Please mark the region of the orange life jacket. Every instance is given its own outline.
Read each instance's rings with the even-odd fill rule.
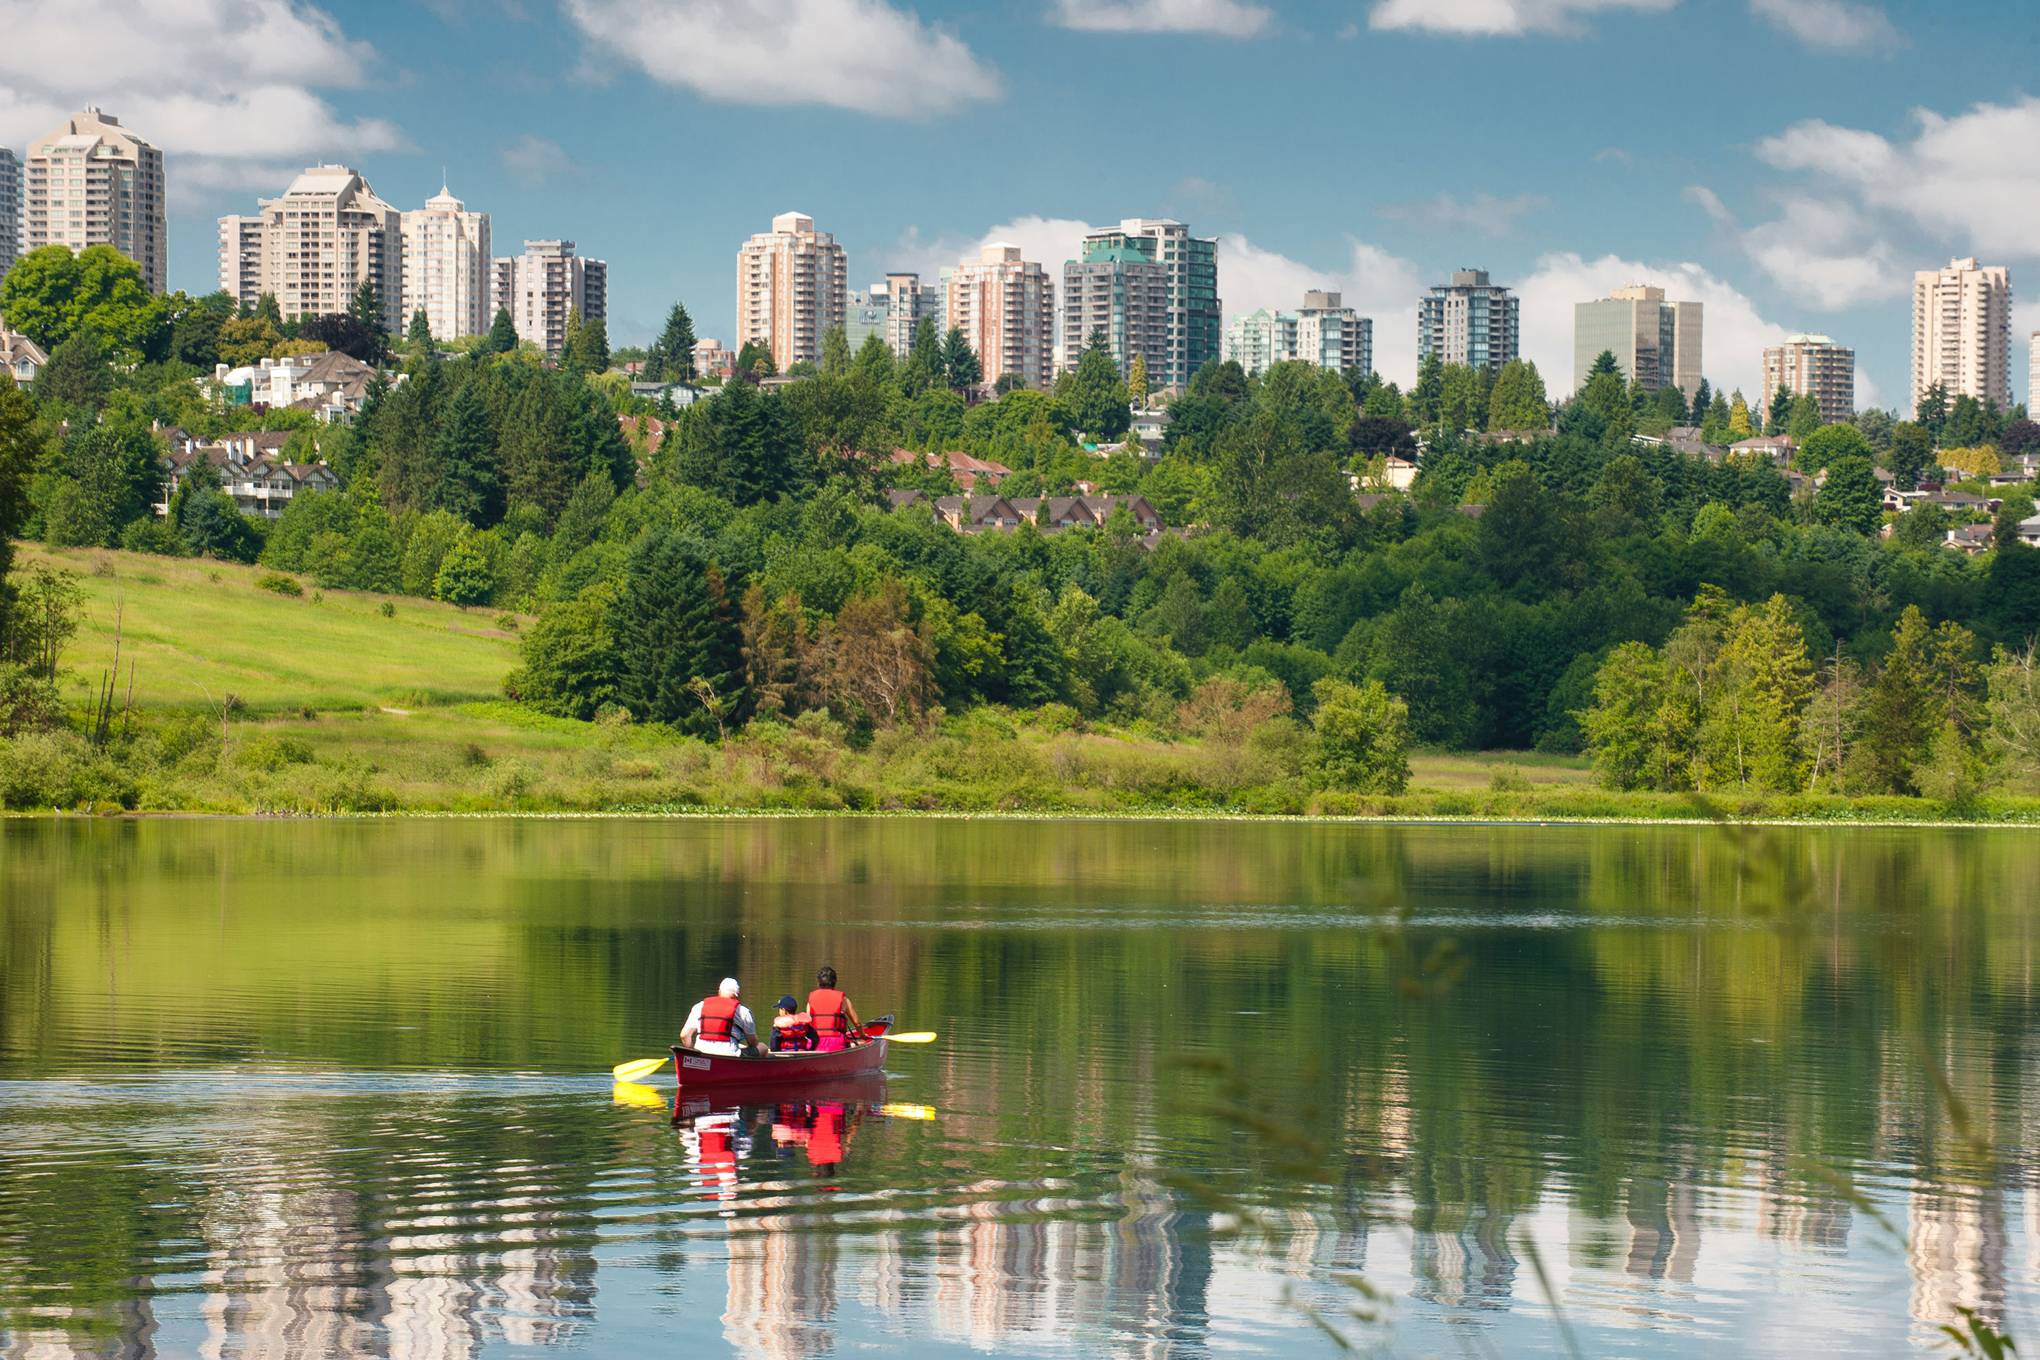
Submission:
[[[846,995],[838,989],[818,989],[810,993],[807,1003],[807,1011],[816,1034],[823,1038],[834,1036],[849,1037],[848,1002]]]
[[[734,1037],[734,1021],[739,1005],[739,999],[718,995],[704,999],[701,1005],[701,1022],[698,1039],[703,1041],[732,1042]]]

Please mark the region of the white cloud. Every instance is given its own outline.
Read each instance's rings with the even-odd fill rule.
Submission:
[[[1824,310],[1838,310],[1905,294],[1910,282],[1891,245],[1876,235],[1860,213],[1845,201],[1798,194],[1785,195],[1778,219],[1745,229],[1712,189],[1692,185],[1684,196],[1703,210],[1779,288],[1795,300]]]
[[[1983,254],[2040,258],[2040,163],[2013,150],[2040,144],[2040,98],[2027,97],[2006,105],[1979,104],[1953,117],[1922,109],[1914,111],[1915,131],[1911,139],[1895,141],[1871,132],[1809,119],[1757,144],[1758,158],[1777,169],[1825,181],[1853,195],[1859,205],[1882,215],[1899,217],[1944,243],[1956,242]]]
[[[1349,237],[1346,260],[1337,268],[1320,268],[1257,245],[1241,234],[1226,234],[1218,238],[1218,281],[1226,320],[1262,308],[1294,310],[1301,304],[1305,290],[1329,289],[1341,292],[1343,303],[1371,319],[1375,371],[1406,388],[1416,379],[1416,303],[1426,284],[1416,265],[1370,244]]]
[[[1273,16],[1267,8],[1244,0],[1057,0],[1051,20],[1062,27],[1083,31],[1129,33],[1196,33],[1232,37],[1252,37],[1265,29]]]
[[[59,7],[31,0],[0,0],[0,141],[21,146],[88,104],[98,104],[178,161],[171,185],[218,187],[261,183],[281,188],[269,175],[280,165],[299,169],[312,157],[391,150],[406,145],[402,133],[386,119],[344,119],[313,89],[360,87],[377,57],[371,46],[348,38],[332,15],[299,0],[155,0],[144,6],[117,0],[79,0]]]
[[[1841,51],[1887,51],[1902,45],[1903,39],[1880,8],[1853,0],[1750,0],[1750,12],[1810,46]]]
[[[1570,251],[1542,256],[1534,272],[1516,288],[1521,301],[1521,346],[1524,357],[1535,362],[1554,398],[1574,391],[1573,321],[1575,304],[1607,296],[1612,288],[1639,282],[1663,287],[1670,299],[1703,303],[1703,372],[1713,385],[1725,391],[1739,388],[1749,397],[1761,386],[1762,350],[1793,332],[1760,315],[1753,300],[1697,263],[1654,265],[1610,255],[1589,261]]]
[[[553,178],[572,173],[579,164],[555,141],[527,132],[499,150],[499,158],[507,171],[521,183],[535,188]]]
[[[1663,11],[1674,7],[1678,0],[1376,0],[1368,18],[1371,28],[1389,30],[1417,30],[1464,36],[1512,36],[1540,32],[1572,35],[1583,31],[1585,16],[1608,11]]]
[[[874,282],[887,270],[911,270],[920,274],[925,283],[939,279],[941,269],[977,259],[982,248],[996,241],[1019,245],[1024,261],[1041,263],[1060,286],[1062,264],[1079,255],[1082,239],[1094,226],[1084,221],[1028,215],[994,226],[975,237],[947,236],[923,238],[917,228],[909,228],[868,273]]]
[[[818,105],[883,116],[921,117],[999,95],[1001,78],[956,37],[883,0],[564,0],[565,13],[603,55],[637,68],[653,79],[723,102],[768,105]]]
[[[1382,217],[1415,225],[1430,231],[1471,231],[1498,238],[1509,234],[1519,218],[1547,207],[1550,201],[1542,195],[1525,194],[1503,199],[1484,193],[1477,193],[1463,200],[1447,192],[1430,199],[1383,206],[1378,212]]]

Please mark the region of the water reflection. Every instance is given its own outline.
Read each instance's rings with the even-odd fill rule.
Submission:
[[[1298,1305],[1342,1308],[1338,1273],[1357,1271],[1392,1296],[1397,1352],[1559,1353],[1534,1250],[1587,1353],[1894,1353],[1974,1306],[2026,1339],[2040,1284],[2040,1195],[2034,1194],[2036,838],[1800,832],[1769,843],[1640,830],[1299,828],[821,824],[268,826],[196,824],[142,828],[0,827],[0,1355],[479,1356],[547,1348],[628,1349],[664,1327],[714,1352],[800,1357],[860,1349],[1124,1356],[1324,1352]],[[821,955],[943,1039],[868,1086],[703,1102],[580,1076],[669,1041],[674,998],[729,970],[753,979],[801,977]],[[1220,1118],[1186,1059],[1231,1062],[1249,1077],[1255,1122]],[[1454,989],[1422,986],[1425,962],[1446,939],[1470,965]],[[1307,1167],[1282,1168],[1290,1137],[1315,1149]]]

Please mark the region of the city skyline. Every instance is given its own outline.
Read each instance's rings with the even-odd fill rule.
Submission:
[[[1375,323],[1376,368],[1402,384],[1415,375],[1415,303],[1426,287],[1465,266],[1484,268],[1522,297],[1522,350],[1558,389],[1567,385],[1573,304],[1639,281],[1707,306],[1709,382],[1756,395],[1763,349],[1795,333],[1829,333],[1857,350],[1859,401],[1898,408],[1908,400],[1911,274],[1972,254],[2013,273],[2014,374],[2025,374],[2036,308],[2020,301],[2019,281],[2040,257],[2040,171],[1967,159],[1978,139],[2018,139],[2040,116],[1982,4],[1946,6],[1929,29],[1851,0],[1848,24],[1817,31],[1790,0],[1711,8],[1663,0],[1604,5],[1296,3],[1117,4],[1076,28],[1048,4],[987,11],[905,0],[812,14],[797,33],[696,34],[694,3],[660,0],[632,22],[601,0],[445,0],[430,7],[252,4],[263,23],[234,26],[211,10],[181,25],[109,24],[15,0],[0,9],[21,40],[0,61],[17,98],[0,109],[0,142],[17,150],[89,102],[108,109],[164,150],[170,183],[169,287],[204,292],[216,276],[217,219],[323,159],[352,164],[392,203],[423,203],[449,175],[472,210],[491,212],[501,242],[572,235],[609,260],[621,287],[609,317],[614,343],[643,342],[678,298],[706,335],[732,339],[729,252],[773,215],[795,207],[826,223],[846,249],[853,288],[906,269],[928,280],[1002,239],[1055,274],[1091,231],[1131,216],[1173,217],[1216,239],[1225,320],[1327,288]],[[1447,110],[1350,147],[1366,174],[1327,176],[1323,157],[1265,120],[1182,101],[1166,148],[1118,163],[1108,182],[1088,167],[1092,121],[1183,80],[1363,78],[1377,110],[1405,108],[1446,65],[1468,80],[1507,78],[1516,104],[1508,120]],[[1723,63],[1714,98],[1677,107],[1643,128],[1587,75],[1646,50]],[[686,154],[654,164],[611,130],[626,124],[676,128]],[[1970,81],[1957,89],[1905,78],[1959,52]],[[1028,158],[956,156],[1025,127]],[[80,61],[65,33],[91,30],[101,49]],[[878,187],[872,167],[897,162],[923,167]],[[487,118],[453,117],[456,107],[501,109]],[[715,48],[722,65],[679,52]]]

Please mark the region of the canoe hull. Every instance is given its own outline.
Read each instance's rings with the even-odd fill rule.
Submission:
[[[882,1071],[887,1043],[882,1037],[859,1046],[833,1053],[800,1053],[776,1055],[766,1058],[706,1054],[675,1046],[672,1050],[676,1078],[683,1091],[709,1087],[766,1088],[852,1077]]]

